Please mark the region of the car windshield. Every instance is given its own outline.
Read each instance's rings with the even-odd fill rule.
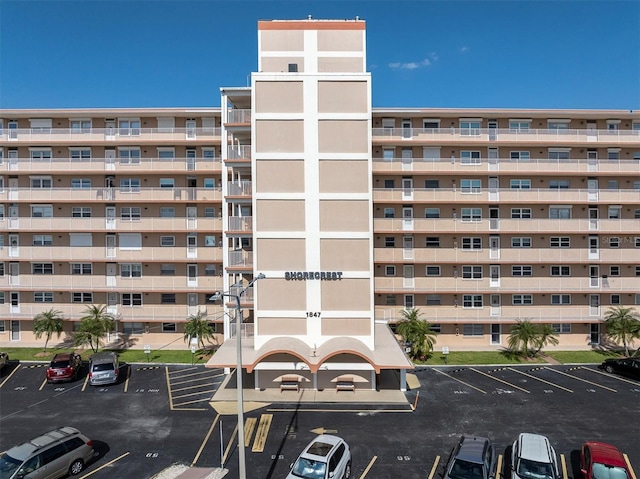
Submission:
[[[291,472],[297,477],[308,479],[324,479],[325,477],[326,468],[327,464],[324,462],[301,457],[296,462]]]
[[[95,371],[105,371],[114,370],[114,367],[112,363],[104,363],[100,364],[94,364],[92,370]]]
[[[612,466],[599,463],[593,463],[592,468],[592,477],[595,479],[630,479],[625,469],[621,467]]]
[[[473,463],[468,461],[457,459],[453,464],[449,473],[449,477],[452,479],[483,479],[482,468],[481,464]]]
[[[524,479],[553,479],[554,477],[553,469],[551,464],[538,462],[525,459],[520,459],[517,469],[517,474]]]
[[[9,479],[17,469],[21,465],[22,461],[17,460],[6,453],[2,453],[0,456],[0,479]]]

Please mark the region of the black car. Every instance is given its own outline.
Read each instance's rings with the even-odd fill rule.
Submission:
[[[614,373],[626,376],[640,381],[640,358],[624,358],[620,359],[607,359],[598,367],[609,373]]]
[[[462,435],[453,449],[445,468],[443,479],[491,479],[495,477],[495,449],[491,441],[487,438],[476,436]]]

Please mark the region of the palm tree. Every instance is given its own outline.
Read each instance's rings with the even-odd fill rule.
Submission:
[[[629,308],[622,306],[611,307],[605,316],[606,335],[612,339],[617,343],[622,342],[625,351],[625,355],[629,356],[629,350],[628,345],[636,339],[640,339],[640,315],[636,312],[634,308]]]
[[[64,319],[61,311],[55,310],[53,308],[48,311],[42,312],[35,316],[33,326],[34,334],[36,339],[40,339],[44,334],[46,338],[43,351],[46,351],[47,346],[50,339],[54,333],[59,337],[63,331]]]
[[[421,313],[416,309],[402,310],[402,320],[397,323],[396,330],[403,338],[405,342],[409,342],[411,346],[410,356],[414,359],[418,358],[421,359],[430,355],[433,350],[437,333],[431,329],[431,325],[425,320],[420,319]]]
[[[201,349],[205,350],[205,340],[210,341],[215,335],[213,328],[205,318],[205,313],[198,311],[197,313],[189,316],[185,324],[184,333],[184,338],[185,342],[191,342],[192,338],[197,338],[198,344],[201,345]]]
[[[528,356],[529,355],[533,355],[529,347],[538,344],[539,338],[539,328],[529,320],[525,319],[526,320],[517,320],[517,323],[512,328],[508,340],[508,348],[514,352],[521,352]]]
[[[88,344],[94,352],[98,352],[101,342],[108,334],[114,330],[115,322],[114,316],[107,312],[106,305],[89,305],[85,311],[85,316],[81,318],[78,328],[74,336],[74,344],[80,346]]]
[[[556,336],[558,335],[550,324],[547,323],[538,325],[538,336],[535,342],[537,348],[533,355],[536,356],[542,349],[544,347],[550,344],[554,346],[559,344],[559,340]]]

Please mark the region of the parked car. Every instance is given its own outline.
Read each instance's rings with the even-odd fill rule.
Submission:
[[[351,475],[351,455],[349,445],[341,438],[336,436],[323,434],[318,436],[309,443],[304,449],[296,461],[291,466],[290,472],[286,479],[294,479],[298,478],[309,479],[348,479]]]
[[[495,449],[491,441],[487,438],[476,436],[462,435],[450,455],[449,459],[445,467],[444,479],[492,479],[495,475]]]
[[[521,433],[518,438],[513,444],[511,461],[512,479],[560,479],[557,456],[547,437],[541,435],[529,433]]]
[[[585,479],[630,479],[632,476],[623,455],[615,446],[601,442],[585,442],[581,449],[581,471]]]
[[[8,353],[4,352],[0,352],[0,370],[2,370],[9,362],[9,357]]]
[[[56,479],[67,475],[75,475],[81,472],[94,455],[93,442],[73,427],[63,427],[48,432],[29,441],[16,446],[0,454],[0,478],[5,479]]]
[[[607,359],[598,367],[609,373],[614,373],[626,376],[640,381],[640,358],[622,358],[620,359]]]
[[[70,381],[76,379],[82,366],[82,360],[80,355],[73,353],[57,353],[52,359],[46,371],[46,377],[48,382],[53,382]]]
[[[89,369],[89,383],[92,385],[101,385],[117,383],[118,381],[120,365],[117,354],[113,352],[102,352],[94,354],[91,358]]]

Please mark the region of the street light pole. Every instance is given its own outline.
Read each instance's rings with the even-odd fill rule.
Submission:
[[[213,295],[210,299],[217,300],[224,296],[234,298],[236,302],[236,326],[237,348],[237,357],[236,380],[237,398],[238,438],[239,479],[246,479],[246,468],[245,449],[244,426],[243,396],[242,363],[241,330],[242,321],[241,302],[241,297],[257,280],[265,278],[264,274],[260,273],[244,288],[239,293],[235,294],[220,292]]]

